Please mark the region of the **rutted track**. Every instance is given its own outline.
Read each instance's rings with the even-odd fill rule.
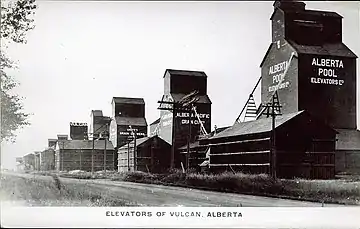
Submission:
[[[253,207],[257,206],[262,207],[269,207],[273,206],[284,207],[301,207],[305,206],[314,207],[319,207],[323,204],[304,201],[300,201],[266,197],[218,192],[199,190],[187,188],[168,186],[149,184],[145,184],[106,180],[87,180],[68,178],[60,178],[61,183],[66,186],[68,185],[92,188],[100,190],[108,196],[117,199],[117,198],[144,206],[183,206],[194,207],[198,206],[209,207],[213,206],[232,207],[240,206],[249,207]],[[34,178],[44,180],[53,180],[53,177],[27,174],[7,173],[5,175],[14,176],[18,176],[26,178]],[[343,205],[326,204],[323,206],[341,206]]]

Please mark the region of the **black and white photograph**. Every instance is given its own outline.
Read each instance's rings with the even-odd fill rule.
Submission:
[[[33,0],[2,0],[1,5],[1,160],[0,206],[1,227],[50,227],[75,228],[82,227],[123,228],[139,227],[148,228],[180,227],[187,228],[359,228],[360,199],[360,70],[358,59],[360,52],[360,3],[356,1],[131,1],[69,0],[65,1]]]

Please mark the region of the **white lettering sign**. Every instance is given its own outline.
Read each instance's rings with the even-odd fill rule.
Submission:
[[[128,136],[133,134],[129,132],[128,132],[119,132],[119,135],[124,136]],[[143,133],[139,132],[139,134],[137,131],[136,135],[139,136],[146,136],[145,133]]]
[[[332,59],[325,59],[313,58],[312,61],[312,66],[317,66],[318,68],[316,72],[317,73],[317,77],[310,77],[310,82],[314,84],[318,84],[337,85],[341,86],[343,85],[345,81],[343,80],[333,79],[338,77],[337,72],[336,70],[340,68],[344,68],[344,66],[342,60]],[[328,77],[329,78],[324,78],[324,77]]]
[[[273,65],[269,67],[269,77],[272,77],[272,83],[277,85],[275,85],[269,86],[268,91],[271,92],[272,92],[279,89],[287,88],[290,84],[290,82],[286,81],[287,82],[282,82],[279,86],[279,84],[283,79],[285,70],[286,70],[288,64],[287,61],[284,61]]]
[[[80,123],[74,122],[70,122],[70,126],[87,126],[87,123]]]

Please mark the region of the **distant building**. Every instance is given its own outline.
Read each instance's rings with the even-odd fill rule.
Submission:
[[[29,153],[31,154],[28,154],[23,157],[24,165],[24,169],[27,170],[34,170],[35,168],[35,155],[33,153]]]
[[[41,153],[41,170],[44,171],[55,170],[55,151],[57,139],[48,139],[48,147],[44,150]]]
[[[158,135],[159,131],[159,127],[160,119],[159,117],[158,119],[154,121],[154,122],[150,124],[149,131],[150,131],[149,136],[151,136]]]
[[[38,151],[34,152],[34,154],[35,158],[34,156],[35,164],[34,169],[35,171],[39,171],[41,170],[40,166],[41,168],[41,152],[39,151]]]
[[[66,140],[58,141],[56,147],[56,159],[55,164],[56,170],[61,171],[81,170],[88,171],[92,171],[92,160],[94,164],[94,171],[104,170],[104,160],[105,164],[106,170],[114,170],[114,166],[115,154],[114,148],[111,142],[107,140],[100,139],[98,140]],[[93,160],[91,159],[93,154]]]
[[[17,157],[16,160],[16,170],[20,172],[23,171],[24,171],[25,167],[25,166],[24,162],[23,157]]]
[[[100,137],[100,134],[105,132],[106,130],[108,133],[109,129],[109,125],[106,125],[110,123],[110,117],[106,116],[103,116],[103,114],[101,110],[93,110],[91,111],[90,120],[91,118],[90,123],[88,131],[89,139],[98,138]]]
[[[71,122],[70,123],[70,138],[73,140],[87,140],[88,138],[88,127],[87,123]]]

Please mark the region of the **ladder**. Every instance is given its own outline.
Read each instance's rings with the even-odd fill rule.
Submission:
[[[257,109],[256,104],[254,98],[255,97],[251,94],[249,97],[248,102],[247,100],[245,115],[243,121],[255,120],[257,115]]]
[[[196,108],[192,103],[192,109],[194,112],[194,113],[200,124],[200,132],[201,134],[207,136],[205,135],[209,135],[208,134],[202,122],[198,113],[197,112]]]

